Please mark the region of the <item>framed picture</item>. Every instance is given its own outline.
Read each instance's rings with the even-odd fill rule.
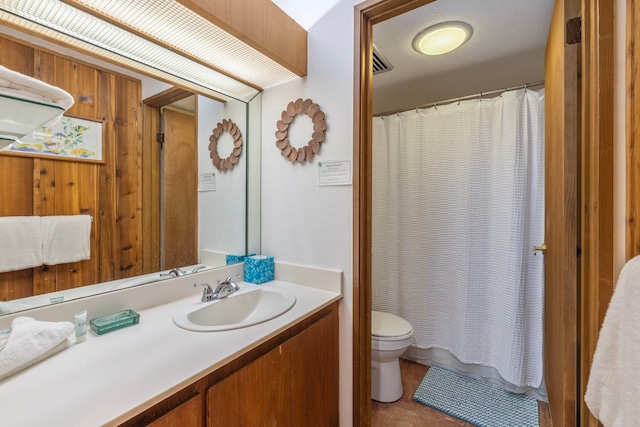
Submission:
[[[103,121],[91,120],[68,115],[64,115],[58,122],[51,126],[41,125],[31,133],[3,149],[2,153],[28,156],[33,157],[52,157],[63,160],[85,161],[103,163]]]

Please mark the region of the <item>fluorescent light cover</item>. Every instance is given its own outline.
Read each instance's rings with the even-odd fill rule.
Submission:
[[[428,27],[417,34],[413,41],[413,46],[415,50],[426,55],[441,55],[452,51],[463,45],[471,37],[473,30],[471,26],[463,22],[445,22]]]
[[[297,77],[288,70],[179,4],[174,0],[123,0],[98,2],[108,11],[99,11],[115,20],[112,14],[121,18],[116,20],[137,30],[149,37],[142,37],[59,0],[0,0],[0,21],[16,26],[21,29],[63,42],[144,74],[207,94],[212,91],[245,101],[252,98],[258,91],[253,85],[259,88],[270,86]],[[216,70],[222,63],[226,68],[226,75]],[[156,43],[148,39],[161,40],[168,48]],[[90,0],[86,0],[86,6],[91,7]],[[220,58],[226,58],[226,63]]]

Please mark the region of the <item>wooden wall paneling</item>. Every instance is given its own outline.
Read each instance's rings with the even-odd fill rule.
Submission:
[[[142,132],[141,107],[141,85],[137,82],[117,76],[115,80],[114,100],[115,104],[114,143],[117,148],[116,156],[117,168],[116,174],[117,210],[117,228],[119,244],[119,257],[119,277],[127,277],[142,274],[142,225],[141,204],[142,200],[141,187],[142,180],[141,161],[141,136]]]
[[[143,121],[144,121],[142,166],[143,194],[142,210],[143,220],[143,273],[155,272],[160,270],[160,168],[160,144],[156,142],[156,134],[160,128],[160,110],[145,104],[143,108]]]
[[[56,163],[56,177],[57,181],[56,190],[60,193],[56,200],[56,212],[63,215],[77,215],[84,214],[94,216],[97,204],[97,165],[93,163],[87,163],[60,161]],[[69,289],[97,282],[97,274],[98,266],[96,257],[97,245],[92,222],[91,259],[82,261],[62,264],[56,266],[56,272],[57,290]]]
[[[34,49],[28,46],[16,42],[0,35],[0,64],[10,69],[24,74],[30,76],[34,76]]]
[[[56,215],[56,200],[58,192],[56,190],[56,160],[41,158],[34,158],[33,179],[34,183],[33,192],[33,201],[34,215],[43,216],[47,216]],[[42,266],[34,268],[33,275],[33,283],[34,295],[52,292],[57,290],[56,274],[57,270],[55,266]]]
[[[94,217],[94,228],[100,243],[97,257],[99,272],[99,282],[120,278],[119,261],[119,235],[117,229],[117,207],[116,174],[117,145],[115,143],[115,135],[114,124],[116,119],[115,104],[110,94],[115,92],[115,75],[101,72],[98,86],[99,96],[98,102],[101,116],[104,121],[103,150],[103,156],[104,164],[99,166],[98,189],[98,202],[97,213]]]
[[[140,212],[140,117],[141,86],[139,81],[87,65],[45,50],[24,45],[18,40],[0,37],[0,64],[65,89],[75,98],[75,104],[67,113],[92,120],[104,120],[103,164],[50,159],[37,159],[13,156],[0,156],[0,215],[44,215],[88,214],[94,217],[92,229],[91,260],[51,267],[45,266],[23,271],[0,274],[0,299],[5,300],[87,284],[140,274],[139,262],[142,237]]]
[[[582,239],[581,279],[580,357],[580,426],[598,426],[599,422],[591,414],[582,398],[585,394],[599,332],[614,289],[613,254],[613,188],[613,119],[613,29],[614,23],[613,2],[606,0],[584,0],[582,13],[583,25],[582,58],[582,170],[588,172],[582,174]]]
[[[640,0],[627,0],[626,35],[626,148],[626,254],[627,260],[640,254],[640,84],[634,80],[640,75],[640,44],[635,40],[640,40]]]

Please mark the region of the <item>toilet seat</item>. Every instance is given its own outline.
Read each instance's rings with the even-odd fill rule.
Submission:
[[[413,329],[410,323],[406,320],[393,314],[379,311],[372,311],[372,339],[380,341],[398,341],[406,339],[412,336],[413,332]]]

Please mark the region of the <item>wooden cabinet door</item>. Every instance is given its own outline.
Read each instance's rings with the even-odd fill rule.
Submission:
[[[338,318],[337,311],[335,310],[287,342],[291,361],[291,391],[292,401],[290,406],[292,426],[319,426],[317,427],[339,426],[339,398],[338,393],[339,387],[338,356]]]
[[[263,427],[270,426],[287,427],[291,426],[289,409],[291,401],[289,358],[285,349],[285,345],[281,345],[231,374],[212,386],[207,391],[206,401],[207,409],[207,427]]]
[[[201,395],[197,395],[159,418],[148,424],[149,427],[202,427],[203,423]]]

